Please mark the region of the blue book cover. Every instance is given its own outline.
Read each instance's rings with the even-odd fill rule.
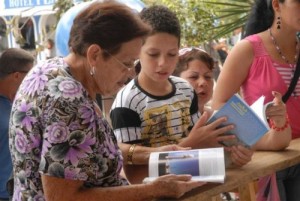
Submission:
[[[210,118],[207,123],[208,124],[212,122],[221,117],[227,116],[227,122],[221,125],[222,126],[233,124],[235,128],[224,134],[236,135],[236,139],[229,141],[224,141],[220,143],[226,146],[230,146],[234,145],[241,144],[245,146],[250,147],[256,143],[263,135],[269,131],[269,127],[265,115],[265,109],[269,104],[264,105],[264,96],[260,97],[257,101],[250,106],[237,94],[235,94],[218,110],[214,112]]]

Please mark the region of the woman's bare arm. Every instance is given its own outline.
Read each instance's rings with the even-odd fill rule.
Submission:
[[[123,201],[142,201],[151,200],[157,198],[164,197],[177,198],[183,195],[184,193],[189,191],[206,183],[201,182],[191,181],[191,175],[166,175],[161,177],[153,182],[147,184],[133,185],[113,187],[101,187],[87,188],[83,186],[83,181],[71,180],[60,178],[44,175],[42,175],[43,191],[44,189],[45,199],[48,201],[80,201],[84,200],[95,201],[103,200],[108,201],[116,201],[114,200]]]

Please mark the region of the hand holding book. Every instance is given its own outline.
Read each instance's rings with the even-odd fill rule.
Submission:
[[[289,125],[289,121],[286,110],[286,106],[285,105],[282,101],[282,97],[280,93],[273,91],[272,93],[274,97],[273,102],[274,104],[266,110],[266,115],[270,120],[271,128],[275,129],[277,131],[282,131],[288,127]]]
[[[222,127],[232,123],[235,127],[231,130],[223,134],[226,135],[234,135],[237,137],[233,140],[229,140],[223,141],[221,143],[226,146],[238,145],[239,144],[243,145],[247,147],[251,147],[253,145],[270,129],[268,123],[266,116],[266,109],[271,103],[264,105],[264,96],[260,97],[257,101],[250,106],[237,94],[234,94],[219,110],[214,112],[213,114],[207,122],[208,125],[213,122],[217,119],[221,117],[227,117],[228,121],[220,126]]]

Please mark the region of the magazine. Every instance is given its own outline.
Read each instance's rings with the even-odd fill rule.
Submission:
[[[265,113],[267,107],[273,103],[264,104],[264,98],[266,97],[262,96],[258,99],[250,106],[237,94],[234,94],[219,110],[215,111],[209,119],[207,123],[208,124],[225,115],[228,118],[226,122],[220,126],[224,126],[230,124],[234,124],[235,128],[223,134],[226,135],[236,135],[236,138],[232,140],[227,140],[220,143],[226,146],[230,146],[234,145],[241,144],[247,147],[251,147],[253,145],[266,133],[270,130],[270,129]]]
[[[161,152],[154,152],[150,154],[149,163],[149,177],[145,178],[143,182],[146,183],[150,182],[156,179],[157,177],[168,174],[188,174],[192,175],[192,180],[207,182],[224,183],[225,177],[225,169],[224,148],[221,147],[217,148],[198,149],[188,150],[175,151]]]

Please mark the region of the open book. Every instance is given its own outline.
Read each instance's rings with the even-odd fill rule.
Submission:
[[[225,123],[220,126],[224,126],[230,124],[234,124],[235,128],[224,134],[236,135],[236,139],[233,140],[220,142],[222,144],[226,146],[230,146],[240,144],[250,147],[256,143],[263,135],[269,131],[269,127],[265,113],[266,109],[272,102],[264,105],[264,101],[265,97],[263,95],[258,99],[250,106],[237,94],[234,94],[219,110],[215,111],[207,122],[208,124],[225,115],[228,118],[226,123]]]
[[[224,148],[207,148],[209,149],[204,149],[184,150],[180,151],[158,152],[154,152],[150,154],[149,163],[149,177],[145,178],[143,182],[146,183],[150,182],[156,179],[157,177],[168,174],[188,174],[192,175],[192,180],[207,182],[211,182],[224,183],[225,177],[225,171]]]

